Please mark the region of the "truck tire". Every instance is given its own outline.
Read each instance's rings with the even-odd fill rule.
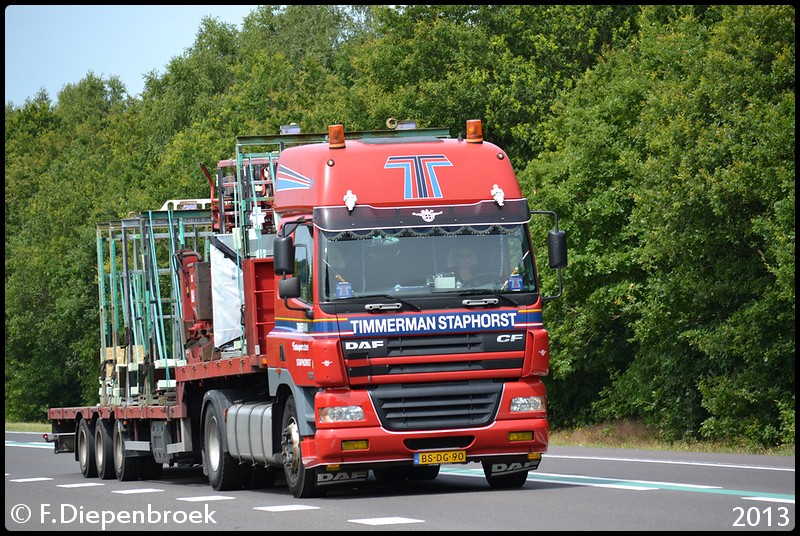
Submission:
[[[97,469],[95,451],[94,428],[94,424],[83,419],[79,422],[77,434],[76,449],[77,456],[81,471],[85,478],[93,478],[98,476]]]
[[[115,471],[118,481],[128,481],[137,480],[140,475],[140,461],[139,457],[133,456],[126,456],[124,445],[124,441],[126,437],[121,420],[117,421],[114,427],[113,438],[113,454]]]
[[[204,418],[204,434],[203,461],[210,484],[214,490],[219,491],[241,489],[246,481],[249,467],[241,464],[231,456],[227,449],[224,439],[225,433],[225,425],[224,420],[214,404],[209,404]]]
[[[112,433],[112,424],[102,419],[98,419],[95,424],[94,446],[97,470],[98,476],[102,479],[111,479],[115,477],[115,470],[113,461],[114,457]]]
[[[491,487],[497,489],[505,489],[518,488],[523,486],[527,480],[528,471],[522,471],[508,474],[494,475],[491,474],[491,462],[482,462],[485,478]]]
[[[295,398],[291,396],[287,399],[284,409],[281,428],[282,432],[281,437],[282,454],[285,479],[288,487],[295,498],[308,498],[317,497],[323,494],[324,490],[320,490],[316,483],[317,469],[307,469],[302,462],[301,440],[299,429]]]

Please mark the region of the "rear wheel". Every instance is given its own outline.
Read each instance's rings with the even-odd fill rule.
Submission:
[[[98,476],[102,479],[111,479],[115,477],[112,431],[112,424],[102,419],[98,419],[95,424],[94,446],[97,470]]]
[[[295,399],[291,396],[287,399],[283,414],[281,444],[285,478],[288,487],[295,498],[308,498],[320,496],[322,492],[316,484],[316,470],[306,468],[302,462],[301,439],[299,428]]]
[[[117,421],[114,427],[113,438],[113,452],[115,473],[119,481],[126,481],[137,480],[140,475],[140,458],[135,456],[126,456],[124,442],[127,437],[121,421]]]
[[[242,465],[230,455],[225,447],[224,436],[225,432],[224,421],[215,406],[211,404],[207,409],[204,422],[204,446],[203,450],[204,464],[211,486],[215,491],[241,489],[248,475],[248,466]]]
[[[76,446],[79,464],[83,475],[87,478],[93,478],[98,476],[97,470],[95,450],[94,429],[94,424],[82,418],[78,426]]]

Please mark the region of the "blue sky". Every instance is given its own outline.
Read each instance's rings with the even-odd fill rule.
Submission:
[[[167,63],[193,45],[203,17],[210,16],[240,28],[244,18],[255,9],[256,5],[196,5],[192,6],[122,5],[89,6],[85,5],[7,5],[5,11],[5,102],[20,106],[44,87],[53,102],[65,84],[80,82],[90,71],[101,77],[117,76],[122,80],[131,95],[137,95],[144,89],[143,75],[152,70],[164,75]]]

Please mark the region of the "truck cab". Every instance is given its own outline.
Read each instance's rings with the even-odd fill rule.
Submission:
[[[283,150],[277,165],[274,211],[279,222],[274,255],[278,299],[275,328],[267,338],[267,358],[273,386],[286,382],[293,393],[305,393],[296,399],[298,439],[291,447],[304,474],[317,470],[317,476],[305,484],[314,487],[326,473],[347,470],[349,479],[372,469],[377,477],[435,475],[441,463],[480,461],[492,486],[520,486],[546,450],[548,433],[545,390],[541,379],[549,370],[549,340],[542,322],[542,302],[528,227],[532,215],[504,151],[482,139],[479,122],[469,125],[466,140],[422,135],[400,139],[377,137],[347,139],[331,127],[329,142]],[[563,236],[556,231],[554,257],[565,263]]]

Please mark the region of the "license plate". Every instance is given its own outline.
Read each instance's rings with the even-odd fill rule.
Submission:
[[[462,463],[466,462],[466,450],[456,450],[454,451],[435,451],[419,452],[414,454],[414,465],[427,465],[451,463]]]

